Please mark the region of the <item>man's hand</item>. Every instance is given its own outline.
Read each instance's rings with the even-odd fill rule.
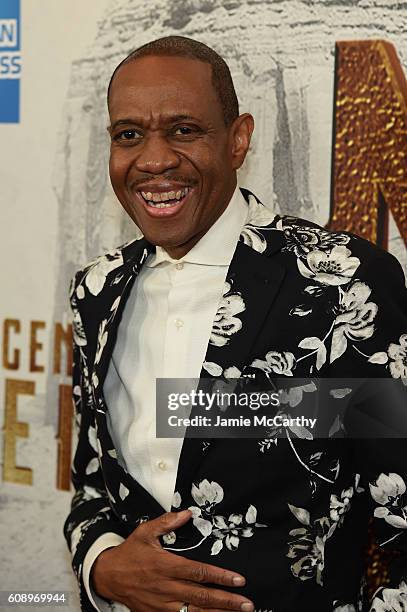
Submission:
[[[103,551],[96,560],[92,568],[91,577],[94,589],[102,597],[125,604],[134,612],[177,612],[186,601],[189,605],[188,612],[236,610],[250,612],[254,610],[254,606],[248,599],[224,590],[204,587],[204,583],[218,584],[227,587],[243,586],[245,581],[244,577],[233,572],[208,564],[185,559],[162,548],[158,537],[179,528],[191,518],[191,512],[187,510],[182,512],[166,513],[156,519],[145,522],[138,526],[122,544]]]

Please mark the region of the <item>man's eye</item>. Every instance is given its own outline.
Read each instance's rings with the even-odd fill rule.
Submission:
[[[140,135],[138,131],[134,129],[127,129],[129,130],[124,130],[118,133],[114,138],[116,140],[134,140],[141,136]]]
[[[189,135],[193,133],[193,128],[188,126],[180,126],[176,128],[175,127],[174,134],[177,135]]]

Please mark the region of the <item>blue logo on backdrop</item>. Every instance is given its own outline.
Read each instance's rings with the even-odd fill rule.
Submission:
[[[20,87],[21,65],[21,55],[20,50],[21,46],[20,31],[20,0],[0,0],[0,123],[18,123],[20,119]]]

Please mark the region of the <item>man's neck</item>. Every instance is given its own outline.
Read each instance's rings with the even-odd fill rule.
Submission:
[[[225,211],[231,200],[234,192],[237,186],[237,182],[236,181],[230,192],[229,197],[226,197],[224,206],[219,210],[209,226],[199,233],[190,238],[188,241],[180,245],[173,246],[167,247],[163,245],[162,247],[168,254],[172,259],[180,259],[186,255],[211,228]]]

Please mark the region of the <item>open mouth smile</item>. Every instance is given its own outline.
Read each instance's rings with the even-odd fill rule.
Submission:
[[[152,207],[159,208],[170,207],[176,205],[183,198],[187,195],[188,191],[188,187],[185,187],[184,189],[176,191],[172,191],[160,193],[144,192],[145,191],[140,192],[142,196],[149,206],[154,206]]]
[[[147,213],[153,217],[167,217],[177,213],[188,199],[188,197],[193,190],[189,187],[185,187],[180,189],[163,192],[142,191],[138,191],[137,195],[142,202]]]

